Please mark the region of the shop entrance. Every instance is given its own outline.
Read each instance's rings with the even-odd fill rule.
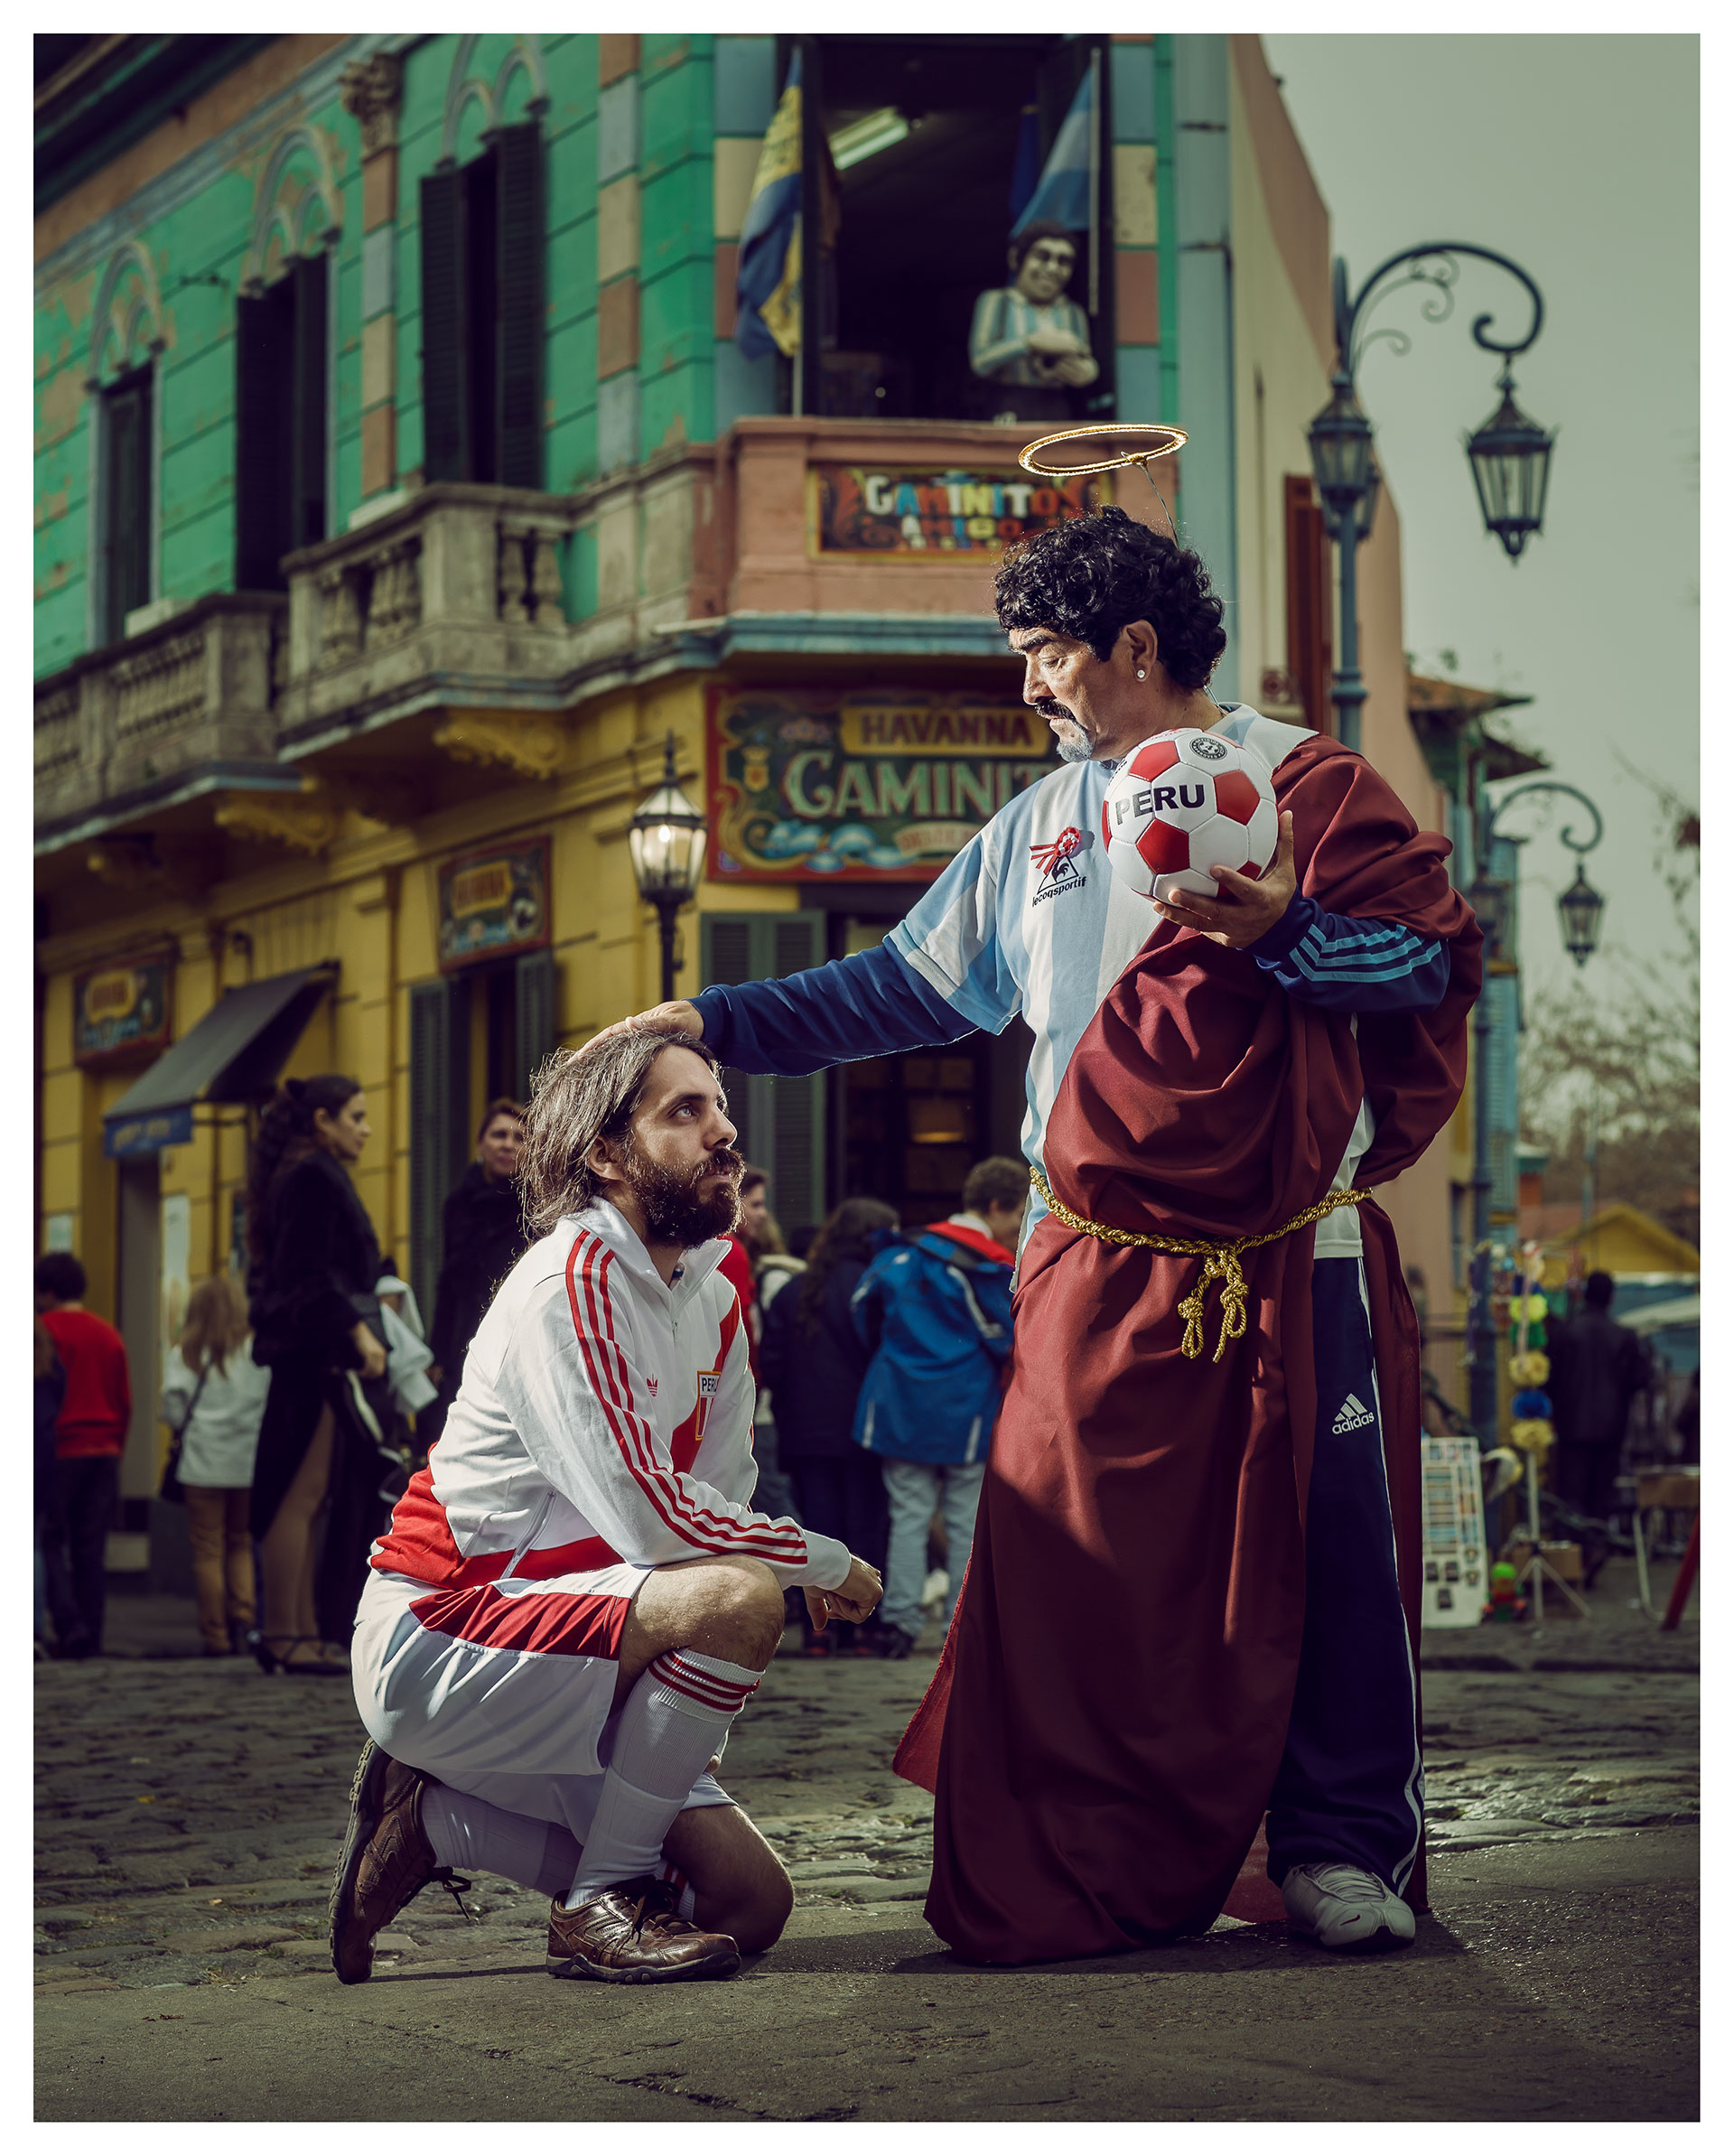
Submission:
[[[974,1162],[993,1153],[1019,1159],[1024,1107],[1024,1081],[1032,1037],[1020,1019],[997,1036],[978,1032],[940,1049],[916,1050],[843,1065],[833,1075],[834,1203],[847,1196],[872,1196],[895,1206],[905,1227],[925,1226],[960,1209],[964,1181]],[[849,915],[833,930],[841,955],[877,947],[900,916]]]

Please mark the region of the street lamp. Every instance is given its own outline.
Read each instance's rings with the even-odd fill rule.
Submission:
[[[1491,808],[1479,798],[1475,807],[1476,876],[1466,895],[1482,929],[1488,957],[1498,958],[1509,922],[1513,887],[1493,871],[1491,849],[1501,835],[1496,826],[1508,807],[1525,795],[1561,795],[1582,804],[1594,820],[1590,836],[1580,839],[1569,824],[1560,830],[1561,842],[1579,856],[1576,879],[1559,900],[1564,946],[1580,966],[1594,953],[1605,901],[1585,875],[1581,858],[1599,843],[1605,827],[1598,806],[1578,789],[1558,780],[1538,779],[1519,786]],[[1491,1150],[1488,1119],[1492,1023],[1485,994],[1478,1001],[1476,1018],[1474,1213],[1470,1291],[1470,1417],[1485,1451],[1496,1443],[1497,1418],[1497,1342],[1494,1325],[1490,1240]]]
[[[705,819],[678,785],[675,761],[676,737],[671,731],[666,738],[662,781],[639,807],[629,826],[628,841],[633,872],[640,898],[656,907],[659,915],[662,1002],[674,999],[674,947],[676,915],[695,896],[702,878],[706,845]]]
[[[1333,266],[1333,306],[1338,354],[1330,402],[1312,421],[1309,433],[1315,482],[1338,552],[1339,663],[1333,674],[1331,692],[1338,738],[1354,750],[1360,746],[1360,715],[1366,694],[1358,659],[1356,553],[1372,530],[1379,482],[1372,426],[1356,394],[1356,372],[1367,342],[1388,337],[1404,353],[1411,341],[1403,331],[1385,328],[1365,337],[1364,318],[1394,292],[1418,282],[1432,285],[1440,295],[1422,309],[1427,320],[1442,321],[1451,310],[1460,256],[1488,261],[1515,276],[1527,292],[1534,310],[1526,334],[1511,343],[1488,335],[1493,315],[1481,313],[1470,324],[1473,341],[1506,362],[1498,378],[1502,405],[1466,443],[1486,527],[1515,561],[1531,533],[1541,529],[1553,437],[1524,415],[1515,402],[1510,361],[1534,343],[1543,324],[1543,297],[1530,276],[1506,257],[1469,243],[1448,242],[1413,247],[1385,260],[1350,299],[1346,263],[1338,257]]]

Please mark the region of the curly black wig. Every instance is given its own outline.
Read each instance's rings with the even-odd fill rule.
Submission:
[[[1047,629],[1087,643],[1098,659],[1107,659],[1122,630],[1132,621],[1146,619],[1156,630],[1160,661],[1178,686],[1189,690],[1204,687],[1226,647],[1222,602],[1212,591],[1207,572],[1197,554],[1132,518],[1116,506],[1070,518],[1010,548],[996,574],[996,611],[1006,630]]]

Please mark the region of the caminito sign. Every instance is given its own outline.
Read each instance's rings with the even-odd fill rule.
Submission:
[[[918,470],[816,463],[813,468],[816,492],[814,523],[816,550],[821,554],[869,552],[898,558],[920,559],[938,551],[992,554],[1070,515],[1096,508],[1105,498],[1095,477],[1044,482],[1016,470],[998,472]]]
[[[1015,794],[1053,770],[1050,732],[1039,715],[1021,704],[965,691],[953,695],[809,685],[797,687],[712,689],[707,733],[707,782],[713,876],[724,880],[785,882],[842,873],[855,881],[930,878]]]

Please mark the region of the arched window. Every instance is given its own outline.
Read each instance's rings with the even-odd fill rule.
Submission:
[[[441,164],[423,180],[421,191],[422,343],[425,478],[483,481],[536,489],[543,484],[543,357],[545,334],[544,152],[538,117],[547,100],[536,40],[514,39],[493,80],[470,71],[479,39],[461,40],[448,93]],[[480,107],[480,153],[459,165],[457,153],[470,105]],[[528,114],[523,121],[507,125],[504,115],[516,105]]]

